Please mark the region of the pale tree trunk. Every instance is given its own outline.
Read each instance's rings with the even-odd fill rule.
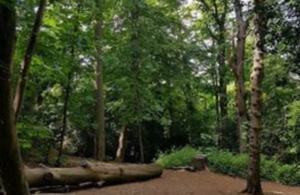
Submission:
[[[129,182],[140,181],[155,178],[161,176],[163,169],[160,165],[154,164],[121,164],[117,163],[89,162],[84,162],[83,167],[59,168],[49,168],[44,166],[40,168],[29,169],[25,169],[26,175],[30,187],[34,187],[62,185],[76,185],[88,182],[97,182],[116,183]]]
[[[264,46],[264,25],[263,12],[264,0],[254,0],[255,7],[254,20],[254,44],[253,65],[252,72],[250,78],[251,97],[250,114],[249,112],[250,120],[250,136],[249,140],[250,144],[249,164],[247,186],[244,192],[257,195],[263,194],[261,185],[260,176],[260,140],[259,136],[262,129],[262,109],[263,103],[262,94],[263,94],[262,90],[263,72],[264,66],[263,62]]]
[[[119,162],[124,162],[126,148],[127,136],[127,132],[126,125],[124,124],[121,129],[119,139],[119,143],[116,156],[116,161]]]
[[[35,19],[31,34],[29,39],[23,59],[20,75],[18,79],[18,81],[15,95],[14,100],[15,120],[16,124],[21,111],[21,108],[25,92],[26,84],[30,66],[32,58],[34,53],[34,49],[36,44],[39,31],[42,24],[44,14],[47,2],[47,0],[40,0],[40,1],[37,13]]]
[[[96,61],[95,66],[96,80],[95,84],[96,90],[96,119],[98,127],[96,128],[94,155],[95,159],[102,161],[104,160],[105,154],[105,121],[104,100],[103,77],[103,66],[101,58],[102,52],[102,43],[103,31],[102,27],[103,23],[103,8],[102,10],[103,5],[103,1],[101,0],[95,0],[96,5],[97,7],[97,11],[96,16],[97,20],[95,26],[95,30],[96,52],[95,57]]]
[[[13,0],[8,0],[4,2],[6,3],[0,2],[0,101],[0,164],[1,174],[5,191],[6,191],[7,195],[27,195],[29,194],[27,182],[25,176],[23,163],[20,154],[19,144],[17,134],[15,123],[15,118],[12,100],[12,94],[11,89],[12,85],[11,80],[11,71],[15,46],[16,32],[16,13],[15,6],[16,2]]]
[[[235,81],[236,97],[235,95],[236,113],[236,123],[237,127],[236,128],[239,145],[239,152],[242,153],[245,151],[246,145],[246,141],[243,137],[243,124],[246,122],[247,118],[245,102],[245,96],[244,73],[244,57],[245,49],[246,31],[247,27],[246,22],[243,18],[242,7],[240,0],[234,0],[234,8],[236,17],[236,21],[238,29],[237,38],[237,45],[235,49],[235,44],[233,39],[233,53],[235,52],[236,61],[233,60],[234,56],[230,56],[230,58],[228,63],[233,73]]]

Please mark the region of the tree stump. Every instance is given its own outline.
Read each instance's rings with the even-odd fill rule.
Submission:
[[[191,166],[195,168],[195,170],[201,171],[204,170],[208,170],[208,158],[205,156],[197,156],[191,159]]]

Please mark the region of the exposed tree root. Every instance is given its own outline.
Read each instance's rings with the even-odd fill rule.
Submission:
[[[245,189],[240,193],[243,193],[255,195],[263,195],[263,192],[261,187],[259,186],[247,186],[246,189]]]

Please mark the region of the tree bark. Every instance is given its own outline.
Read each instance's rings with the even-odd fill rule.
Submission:
[[[97,11],[96,16],[97,20],[95,26],[95,34],[96,48],[96,52],[95,56],[96,62],[95,66],[96,80],[95,87],[96,85],[96,119],[98,126],[96,130],[95,143],[95,148],[94,155],[95,159],[102,161],[104,160],[105,156],[105,121],[104,100],[103,77],[103,66],[101,58],[102,52],[102,43],[103,31],[102,27],[103,23],[103,8],[102,10],[103,5],[103,1],[101,0],[94,0],[96,1]]]
[[[126,125],[124,124],[121,129],[120,135],[119,138],[119,143],[117,152],[116,157],[116,161],[119,162],[124,162],[126,148],[127,136],[127,132]]]
[[[12,99],[11,85],[11,71],[15,46],[16,36],[16,13],[15,6],[16,2],[13,0],[8,0],[4,2],[0,2],[0,101],[0,164],[1,176],[3,180],[4,189],[8,195],[28,195],[29,193],[24,171],[23,163],[20,154],[19,143],[15,123],[15,118]]]
[[[39,31],[42,24],[44,14],[47,2],[47,0],[40,0],[40,1],[37,13],[35,19],[31,34],[26,48],[25,55],[24,55],[21,69],[20,76],[18,80],[14,101],[15,118],[15,122],[16,124],[21,111],[21,108],[25,92],[26,84],[30,66],[31,61],[34,53],[34,49],[36,44]]]
[[[237,38],[237,47],[235,48],[233,39],[233,52],[237,52],[235,54],[236,59],[235,64],[231,58],[228,64],[232,69],[235,81],[236,97],[235,95],[236,113],[236,120],[237,126],[236,128],[239,145],[239,152],[242,153],[245,151],[246,145],[246,141],[243,137],[243,125],[245,121],[246,123],[247,118],[245,102],[245,96],[244,73],[244,54],[245,50],[246,32],[247,27],[246,22],[243,18],[242,7],[240,0],[234,0],[234,8],[236,17],[236,21],[238,29]],[[233,58],[233,56],[230,57]]]
[[[262,108],[263,104],[262,91],[263,71],[264,67],[263,61],[264,47],[264,23],[263,14],[264,0],[254,0],[255,7],[254,20],[254,44],[253,65],[252,72],[250,78],[251,97],[250,114],[250,137],[249,139],[250,143],[248,176],[246,189],[243,191],[247,193],[258,195],[263,194],[261,185],[260,176],[260,140],[259,136],[262,129]]]

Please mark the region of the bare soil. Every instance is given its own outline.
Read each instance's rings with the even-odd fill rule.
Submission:
[[[110,186],[104,187],[100,189],[91,189],[78,191],[73,194],[80,195],[152,195],[236,195],[240,193],[243,189],[245,187],[246,181],[242,179],[230,177],[206,171],[198,172],[175,171],[165,170],[161,178],[159,178],[143,182],[140,182]],[[290,187],[268,182],[263,182],[263,189],[265,195],[300,195],[300,187]]]

